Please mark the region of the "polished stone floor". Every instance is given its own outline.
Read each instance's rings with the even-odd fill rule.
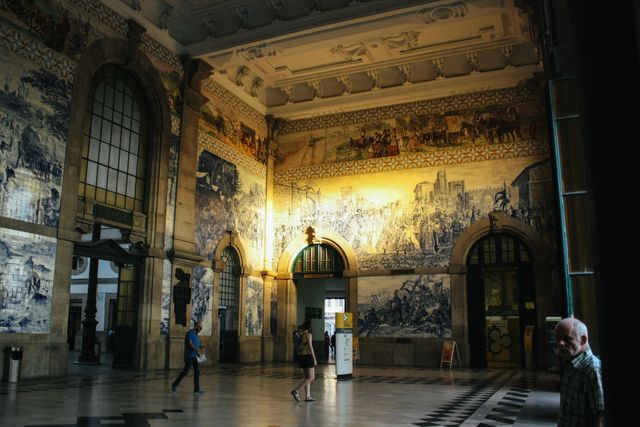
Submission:
[[[71,367],[68,377],[43,380],[22,380],[17,384],[0,383],[0,427],[47,426],[203,427],[222,426],[226,427],[365,426],[555,426],[559,400],[557,374],[539,371],[404,368],[398,367],[356,367],[354,379],[337,381],[335,374],[335,365],[321,365],[317,370],[317,379],[312,385],[312,393],[317,401],[296,403],[289,392],[301,379],[301,371],[292,364],[269,364],[265,365],[226,365],[203,367],[200,386],[207,393],[199,397],[193,394],[192,372],[181,384],[176,393],[171,392],[170,386],[178,371],[144,373],[109,369],[105,366],[95,367]]]

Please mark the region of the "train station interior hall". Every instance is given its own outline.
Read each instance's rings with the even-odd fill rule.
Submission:
[[[569,0],[4,0],[0,2],[0,423],[4,427],[125,425],[131,427],[194,426],[555,426],[560,409],[560,365],[554,325],[572,315],[587,324],[590,348],[602,361],[606,426],[621,425],[620,369],[628,364],[627,348],[611,338],[633,311],[623,310],[633,262],[615,239],[631,234],[633,219],[610,195],[626,181],[621,124],[637,121],[628,107],[638,75],[637,2],[616,1],[614,21],[595,5]],[[291,395],[302,379],[294,335],[303,322],[308,323],[316,366],[310,402]],[[198,395],[193,368],[173,392],[171,386],[185,364],[185,338],[195,327],[205,359],[200,366]],[[595,59],[624,39],[625,55]]]

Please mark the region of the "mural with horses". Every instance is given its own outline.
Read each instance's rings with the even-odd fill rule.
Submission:
[[[276,161],[278,167],[284,169],[321,164],[383,157],[407,155],[418,152],[426,152],[456,148],[470,148],[475,146],[533,141],[540,141],[545,137],[544,126],[544,115],[539,102],[523,102],[507,105],[497,105],[476,109],[469,109],[377,120],[368,122],[296,133],[292,134],[281,134],[278,139],[278,154]]]
[[[43,69],[34,68],[32,64],[14,57],[4,77],[4,83],[0,90],[0,215],[11,218],[53,227],[58,226],[66,139],[69,117],[69,99],[68,95],[71,91],[71,82],[60,79],[52,73]],[[0,47],[0,54],[8,56],[9,52]]]

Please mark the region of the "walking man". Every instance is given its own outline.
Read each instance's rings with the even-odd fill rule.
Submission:
[[[195,322],[193,329],[189,330],[185,337],[185,342],[184,357],[185,365],[182,371],[171,386],[172,392],[176,392],[178,386],[181,381],[188,373],[192,365],[193,366],[194,372],[194,395],[200,395],[206,393],[200,390],[199,383],[200,369],[197,359],[200,354],[200,350],[205,346],[200,346],[198,334],[202,329],[202,322]]]

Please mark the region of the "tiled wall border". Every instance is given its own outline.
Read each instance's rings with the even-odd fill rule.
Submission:
[[[253,108],[236,96],[225,89],[218,83],[210,79],[208,79],[202,82],[202,87],[203,91],[214,97],[234,110],[238,114],[246,117],[261,127],[263,132],[266,130],[266,126],[265,117],[259,112]]]
[[[45,46],[37,40],[30,37],[22,32],[11,27],[0,19],[0,45],[8,49],[14,53],[25,58],[62,78],[69,81],[73,80],[75,73],[76,63],[64,55],[57,52]]]
[[[426,153],[412,153],[405,155],[370,159],[348,162],[342,162],[275,171],[275,180],[278,184],[312,179],[355,175],[445,165],[449,165],[492,160],[534,156],[549,153],[547,141],[525,141],[527,142],[500,143],[478,147],[451,149]]]
[[[281,135],[334,127],[392,119],[399,116],[404,117],[478,108],[494,105],[507,105],[520,102],[531,101],[538,101],[542,104],[544,100],[544,94],[541,87],[530,85],[465,94],[414,102],[355,111],[333,114],[286,122],[280,132]]]
[[[200,130],[198,141],[199,146],[216,155],[232,163],[243,167],[262,177],[266,177],[266,166],[239,152],[214,137],[207,134],[202,130]]]

